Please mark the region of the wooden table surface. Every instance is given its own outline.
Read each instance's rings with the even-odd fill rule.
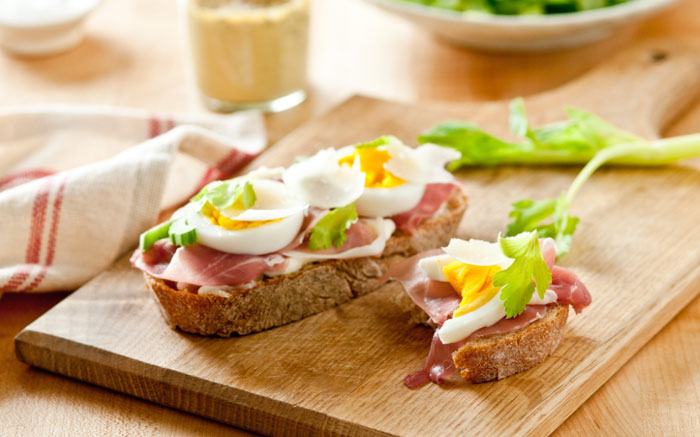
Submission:
[[[323,112],[355,92],[401,101],[443,100],[460,101],[480,101],[525,96],[551,89],[577,76],[639,38],[669,36],[700,41],[700,1],[687,0],[636,29],[625,30],[610,40],[578,49],[529,56],[477,53],[449,46],[413,26],[357,0],[327,0],[314,2],[310,67],[311,92],[309,100],[299,108],[267,118],[270,138],[273,142],[303,122]],[[23,60],[0,53],[0,105],[48,102],[66,102],[132,106],[155,110],[203,112],[190,78],[173,0],[107,0],[88,22],[89,36],[79,47],[62,55],[38,60]],[[16,435],[227,435],[244,433],[214,422],[30,368],[15,359],[12,339],[21,329],[65,297],[65,292],[40,295],[7,295],[0,298],[0,414],[3,434]],[[696,299],[581,407],[554,433],[558,435],[697,435],[700,426],[700,299]],[[666,133],[673,135],[700,131],[700,101]]]

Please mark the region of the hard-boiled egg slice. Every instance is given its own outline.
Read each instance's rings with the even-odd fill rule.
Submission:
[[[358,214],[365,217],[389,217],[412,209],[419,203],[424,193],[426,186],[423,184],[417,184],[405,183],[405,184],[389,188],[366,188],[360,197],[356,200],[356,206]]]
[[[334,149],[326,149],[289,167],[283,174],[283,180],[298,197],[308,204],[321,208],[333,208],[347,205],[353,202],[363,193],[365,176],[360,169],[359,159],[347,165],[340,165],[338,154]]]
[[[258,255],[272,253],[285,247],[296,237],[302,226],[307,205],[296,198],[290,190],[283,183],[270,180],[251,180],[257,199],[253,207],[243,210],[228,208],[221,211],[204,208],[200,211],[194,211],[188,215],[188,223],[196,228],[198,243],[227,253]]]
[[[337,154],[341,157],[339,161],[342,165],[347,166],[351,164],[356,165],[359,161],[359,166],[364,175],[364,190],[356,201],[356,206],[358,214],[365,217],[389,217],[412,209],[419,203],[425,190],[425,184],[406,183],[403,179],[397,177],[385,169],[385,165],[391,158],[386,145],[376,147],[350,147],[341,149]]]
[[[506,269],[513,263],[512,259],[505,256],[498,242],[493,243],[481,240],[471,239],[467,241],[460,239],[452,238],[447,246],[442,249],[452,257],[466,264],[481,266],[486,266],[499,265],[502,269]]]
[[[194,214],[188,218],[188,222],[196,228],[198,243],[221,251],[236,254],[262,255],[275,252],[287,246],[295,237],[299,231],[303,221],[304,215],[302,211],[290,216],[254,227],[236,230],[229,230],[213,224],[200,214]]]
[[[443,272],[443,268],[456,260],[448,255],[438,255],[436,256],[423,258],[419,262],[419,266],[426,274],[430,279],[440,281],[447,282],[447,278]]]

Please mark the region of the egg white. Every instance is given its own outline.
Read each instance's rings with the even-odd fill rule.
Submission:
[[[443,345],[457,342],[467,337],[472,333],[484,327],[490,326],[496,323],[506,316],[505,308],[500,299],[500,291],[491,300],[475,310],[458,317],[447,320],[437,332]]]
[[[424,193],[426,186],[425,184],[418,184],[406,183],[395,187],[385,188],[365,188],[363,193],[356,201],[357,212],[360,216],[369,217],[389,217],[412,209],[419,203]]]
[[[419,266],[426,274],[430,279],[445,282],[447,282],[447,277],[444,275],[443,268],[456,260],[448,255],[439,255],[435,256],[423,258],[418,262]]]
[[[300,211],[281,220],[252,228],[237,230],[228,230],[212,224],[210,220],[199,213],[192,214],[188,218],[188,223],[196,227],[198,243],[227,253],[238,254],[261,255],[276,252],[291,243],[298,233],[303,222],[304,212]]]

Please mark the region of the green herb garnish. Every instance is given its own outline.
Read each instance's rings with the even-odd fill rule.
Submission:
[[[312,229],[309,242],[309,249],[313,251],[316,250],[328,249],[332,246],[338,248],[342,246],[347,238],[345,231],[354,223],[358,220],[355,204],[352,203],[345,206],[333,209],[326,213]]]
[[[230,181],[216,181],[207,185],[196,195],[190,201],[197,201],[204,200],[210,203],[219,210],[225,209],[231,206],[238,206],[242,208],[240,209],[253,207],[257,199],[252,185],[250,181],[235,184]]]
[[[185,246],[193,244],[197,241],[197,235],[195,227],[187,222],[186,218],[183,217],[174,221],[169,228],[168,236],[173,244],[177,246]]]
[[[557,257],[568,254],[579,219],[570,215],[569,210],[575,196],[585,182],[602,165],[608,163],[643,166],[657,166],[700,155],[700,134],[689,135],[652,141],[645,140],[631,133],[624,131],[585,111],[573,108],[567,108],[569,120],[535,129],[529,125],[521,98],[511,101],[510,127],[513,132],[522,138],[522,142],[512,143],[496,138],[470,123],[455,121],[440,123],[419,137],[419,143],[431,143],[456,149],[462,156],[447,167],[452,171],[465,166],[487,166],[513,164],[542,165],[567,164],[586,164],[566,192],[554,199],[534,200],[526,199],[515,202],[510,215],[514,220],[507,227],[506,236],[514,236],[524,232],[537,231],[539,237],[549,237],[554,239],[557,246]]]
[[[521,142],[513,143],[502,140],[491,135],[471,123],[452,121],[439,124],[419,136],[419,143],[431,143],[456,149],[462,156],[447,167],[452,170],[465,166],[489,166],[509,164],[543,165],[564,164],[585,164],[600,150],[621,144],[645,142],[642,138],[619,129],[588,112],[573,108],[567,108],[569,120],[534,129],[530,126],[525,113],[522,98],[511,101],[510,128],[517,135],[524,138]],[[637,159],[633,164],[644,164]],[[648,163],[654,165],[659,163]]]
[[[504,304],[507,318],[512,318],[522,313],[536,289],[539,296],[543,298],[552,280],[551,273],[543,257],[536,231],[529,233],[523,233],[513,237],[503,238],[499,237],[499,243],[505,255],[514,260],[513,264],[509,267],[496,273],[493,280],[493,285],[501,288],[500,297]]]
[[[569,216],[569,210],[575,196],[583,185],[599,167],[608,162],[618,162],[617,159],[623,158],[633,163],[638,160],[647,165],[655,162],[659,165],[667,164],[678,159],[689,158],[700,155],[700,134],[695,134],[650,142],[644,142],[620,145],[601,150],[588,162],[577,176],[567,191],[557,198],[537,201],[523,200],[514,203],[510,216],[516,219],[508,225],[506,236],[515,235],[523,231],[537,230],[540,237],[550,237],[554,239],[557,247],[557,257],[564,257],[570,250],[573,234],[580,219]],[[545,225],[544,222],[551,217],[551,223]]]
[[[526,199],[513,203],[513,210],[509,213],[515,220],[507,225],[506,236],[513,236],[522,232],[537,231],[539,238],[551,238],[555,240],[558,258],[566,255],[570,249],[573,235],[580,218],[570,217],[565,196],[554,199],[548,199],[537,201]],[[552,222],[546,225],[541,223],[553,216]]]
[[[173,219],[164,222],[159,224],[146,231],[140,235],[139,242],[139,247],[141,251],[146,251],[157,241],[168,237],[170,228],[173,222]]]

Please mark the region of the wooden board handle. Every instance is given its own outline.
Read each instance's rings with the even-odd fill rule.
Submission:
[[[666,40],[647,40],[609,59],[601,59],[601,66],[578,79],[558,89],[532,98],[526,102],[533,113],[542,121],[561,120],[561,106],[576,106],[592,111],[620,127],[650,138],[658,137],[666,126],[678,116],[697,97],[700,90],[700,46],[691,43]]]

